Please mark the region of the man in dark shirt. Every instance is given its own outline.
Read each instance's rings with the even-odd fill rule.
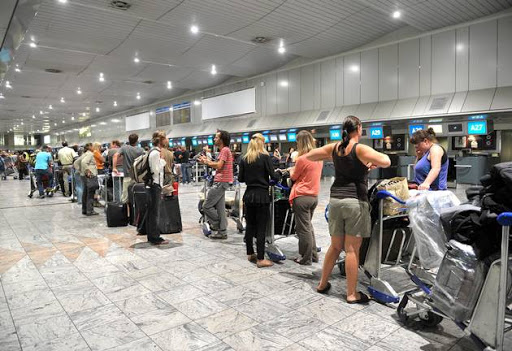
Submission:
[[[190,183],[190,170],[189,157],[189,153],[185,147],[182,147],[182,151],[180,156],[181,162],[182,179],[182,183],[185,184]]]

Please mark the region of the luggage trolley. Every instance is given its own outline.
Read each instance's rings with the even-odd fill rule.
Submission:
[[[407,293],[403,298],[397,310],[400,320],[405,324],[410,324],[419,318],[421,323],[426,326],[434,326],[438,324],[445,318],[452,319],[460,328],[469,332],[472,338],[478,345],[486,350],[504,351],[504,336],[505,332],[512,330],[512,311],[507,309],[507,293],[510,288],[510,283],[511,273],[508,268],[510,263],[509,251],[510,229],[512,225],[512,212],[499,214],[497,221],[502,227],[500,257],[493,262],[488,271],[474,309],[471,313],[469,320],[460,321],[452,318],[438,308],[435,301],[431,298],[432,292],[426,285],[420,285],[421,291],[414,293]],[[405,309],[410,300],[417,305],[415,309]]]
[[[276,243],[275,232],[275,204],[276,200],[275,195],[275,188],[277,187],[284,191],[289,191],[289,188],[285,187],[279,183],[272,180],[270,183],[270,192],[271,196],[270,209],[270,220],[268,221],[266,237],[266,246],[265,250],[270,260],[275,262],[280,261],[286,260],[286,256],[279,247]],[[283,233],[286,227],[286,222],[283,225]],[[286,216],[288,218],[288,212]],[[291,223],[290,226],[291,229]]]
[[[43,177],[42,179],[45,195],[49,197],[53,197],[54,193],[58,190],[58,186],[56,184],[56,171],[55,173],[56,166],[54,166],[53,171],[53,182],[54,183],[50,184],[47,177]],[[38,191],[37,180],[35,174],[35,170],[32,166],[28,166],[30,185],[30,190],[27,196],[32,199],[34,192]]]

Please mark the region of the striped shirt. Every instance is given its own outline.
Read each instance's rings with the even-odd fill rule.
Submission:
[[[217,170],[214,179],[215,182],[233,183],[233,158],[229,147],[223,147],[220,152],[217,161],[224,161],[224,164],[222,168]]]

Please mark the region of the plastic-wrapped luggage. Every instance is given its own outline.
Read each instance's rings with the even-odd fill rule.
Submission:
[[[456,196],[450,191],[428,191],[419,193],[418,195],[410,198],[407,202],[407,206],[409,210],[409,218],[419,257],[422,266],[427,269],[437,268],[440,265],[446,251],[445,245],[447,241],[440,219],[440,213],[442,209],[460,205],[460,202]]]
[[[452,239],[449,244],[450,248],[446,253],[442,261],[431,296],[435,307],[452,318],[457,321],[464,321],[470,319],[478,299],[486,276],[487,269],[485,264],[477,258],[476,254],[471,246],[462,244]]]

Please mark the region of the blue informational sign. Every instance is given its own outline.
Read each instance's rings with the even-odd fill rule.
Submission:
[[[242,138],[242,142],[245,144],[248,144],[250,139],[248,135],[244,135]]]
[[[265,143],[268,143],[269,142],[269,138],[268,135],[264,135]]]
[[[340,140],[342,139],[341,134],[342,134],[340,129],[331,129],[330,132],[330,139],[333,140]]]
[[[483,114],[479,115],[473,115],[468,117],[469,120],[479,120],[486,119],[488,115],[486,114]]]
[[[211,138],[208,138],[208,142],[207,140],[208,145],[213,145],[213,138],[209,137]]]
[[[382,139],[384,136],[383,128],[381,127],[370,127],[369,130],[369,135],[370,139]]]
[[[182,102],[184,103],[177,104],[173,104],[172,107],[174,111],[187,108],[190,108],[191,105],[190,102]]]
[[[192,139],[192,144],[193,146],[197,146],[198,145],[198,141],[196,139]]]
[[[296,133],[288,133],[287,135],[288,139],[288,142],[296,142]]]
[[[159,114],[169,112],[171,108],[172,107],[160,107],[162,108],[158,108],[155,110],[155,114]]]
[[[487,121],[476,121],[474,122],[468,122],[467,127],[469,136],[470,135],[487,135]]]
[[[419,125],[420,124],[416,125],[409,125],[409,135],[415,134],[413,133],[416,132],[416,131],[425,129],[425,126],[423,125]]]

